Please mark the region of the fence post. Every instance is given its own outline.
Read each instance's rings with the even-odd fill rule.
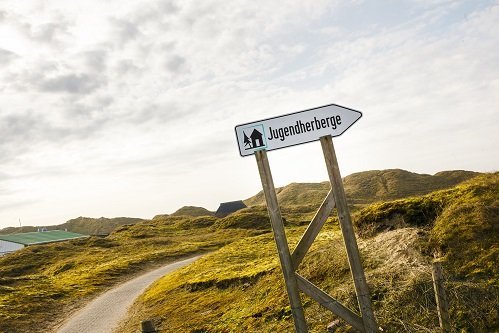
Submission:
[[[157,333],[157,332],[152,321],[151,320],[141,321],[141,332],[144,333]]]
[[[440,328],[443,333],[447,333],[451,332],[450,318],[449,313],[448,307],[448,303],[444,286],[444,280],[442,270],[441,262],[435,260],[432,264],[432,275],[436,301],[439,319]]]

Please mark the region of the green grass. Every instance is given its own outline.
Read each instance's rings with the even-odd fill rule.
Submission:
[[[122,332],[129,332],[138,326],[141,319],[153,318],[160,329],[169,332],[293,332],[293,325],[274,243],[271,235],[262,235],[231,244],[191,265],[158,281],[141,298],[135,306],[138,310],[123,328]],[[416,229],[405,229],[391,232],[360,243],[368,278],[375,300],[374,305],[382,326],[389,331],[398,331],[403,325],[410,326],[421,325],[434,326],[438,321],[435,307],[428,308],[421,314],[421,305],[433,302],[431,291],[431,275],[425,258],[417,251],[406,250],[417,243],[420,237]],[[299,270],[302,275],[329,292],[351,308],[356,310],[356,302],[345,252],[339,230],[332,228],[321,233]],[[335,317],[307,297],[302,297],[310,332],[324,332],[327,324]],[[289,242],[294,245],[302,232],[303,228],[288,229]],[[411,273],[415,267],[423,271],[415,278]],[[407,305],[418,296],[413,307]],[[392,247],[383,247],[388,242]],[[402,318],[402,323],[395,319]]]
[[[249,229],[253,229],[270,230],[271,226],[270,224],[270,220],[266,212],[256,211],[243,211],[236,214],[232,214],[224,218],[217,220],[213,227],[219,229],[236,228]]]
[[[121,225],[109,236],[30,247],[0,258],[0,332],[19,332],[46,331],[76,306],[125,279],[148,269],[184,256],[215,251],[193,264],[158,281],[135,305],[132,318],[122,327],[122,332],[137,331],[141,320],[152,318],[165,332],[287,332],[293,330],[291,315],[265,206],[257,205],[220,219],[212,216],[174,216],[160,215],[133,225]],[[454,330],[465,332],[498,331],[498,270],[497,230],[499,199],[499,173],[478,176],[456,187],[416,197],[367,205],[362,193],[375,195],[373,202],[384,196],[395,197],[448,187],[476,174],[457,171],[430,176],[410,174],[399,169],[356,174],[345,179],[345,188],[350,195],[357,193],[360,199],[351,206],[356,228],[360,235],[359,244],[378,322],[387,332],[434,332],[438,322],[431,281],[430,264],[434,252],[443,257]],[[341,236],[335,218],[330,218],[300,267],[299,272],[351,308],[356,310],[356,300]],[[278,190],[291,249],[298,240],[328,190],[327,183],[315,184],[294,184]],[[311,332],[324,332],[326,325],[336,317],[305,296],[303,302]],[[250,201],[256,205],[262,198],[258,194]],[[425,186],[413,187],[418,178]],[[350,331],[345,324],[338,332]]]
[[[499,236],[499,173],[494,173],[477,177],[451,189],[439,191],[420,197],[415,197],[389,202],[374,204],[362,210],[356,214],[355,223],[361,235],[369,236],[384,231],[406,226],[420,227],[429,231],[429,241],[427,245],[427,251],[440,255],[444,255],[448,263],[448,269],[455,275],[462,278],[487,277],[492,284],[498,284],[499,269],[497,263],[499,259],[499,250],[497,243]]]
[[[173,261],[178,258],[194,254],[212,251],[234,240],[253,235],[256,231],[239,229],[214,229],[209,227],[214,223],[214,218],[167,217],[134,225],[122,226],[107,238],[92,238],[30,247],[0,258],[0,331],[11,332],[31,332],[35,329],[40,330],[58,322],[74,304],[91,297],[130,276],[163,263]]]
[[[277,269],[278,265],[272,235],[269,233],[259,236],[243,239],[201,259],[195,263],[160,280],[144,296],[144,301],[151,305],[152,312],[148,316],[156,317],[163,316],[168,318],[166,325],[169,331],[186,332],[190,330],[214,329],[213,323],[219,327],[223,326],[226,331],[233,329],[241,322],[251,322],[258,326],[258,314],[265,310],[251,306],[253,294],[248,292],[254,289],[254,283],[267,281],[269,291],[273,290],[272,296],[263,289],[257,299],[279,299],[281,304],[280,308],[286,308],[285,295],[272,289],[277,285],[281,285],[280,279],[269,280],[269,273]],[[133,329],[129,327],[125,331]]]
[[[492,175],[476,178],[473,182],[469,182],[455,188],[454,198],[445,208],[435,221],[430,234],[430,245],[434,250],[443,254],[448,262],[447,269],[454,275],[462,279],[473,280],[487,280],[492,285],[499,285],[499,183],[499,172]]]
[[[432,193],[428,195],[372,205],[355,214],[357,227],[366,237],[358,240],[378,322],[386,332],[437,332],[438,322],[430,269],[434,251],[443,256],[450,310],[454,330],[462,332],[490,332],[499,330],[497,307],[499,296],[497,281],[497,213],[499,194],[498,173],[484,175],[451,189]],[[153,319],[158,327],[168,332],[293,332],[292,320],[272,234],[263,234],[232,243],[188,267],[158,281],[135,303],[133,315],[122,328],[122,332],[129,332],[137,328],[141,320]],[[356,312],[356,299],[341,236],[333,218],[321,233],[300,267],[299,272]],[[307,297],[301,296],[310,332],[324,332],[326,325],[336,317]],[[292,224],[287,229],[287,235],[292,248],[306,228]],[[339,327],[338,332],[351,331],[347,324]],[[401,223],[386,223],[394,218],[405,222]]]

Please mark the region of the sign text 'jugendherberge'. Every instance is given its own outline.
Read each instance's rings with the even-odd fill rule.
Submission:
[[[323,136],[330,135],[334,137],[340,135],[356,122],[362,116],[362,112],[333,104],[306,110],[236,126],[235,128],[239,149],[241,156],[245,156],[252,155],[255,151],[264,149],[268,151],[314,141],[318,140]]]

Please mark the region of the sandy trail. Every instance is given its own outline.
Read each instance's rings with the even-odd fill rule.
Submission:
[[[119,322],[124,319],[128,309],[137,297],[143,293],[148,286],[161,277],[191,263],[200,258],[200,256],[190,258],[169,264],[144,274],[122,284],[104,293],[92,301],[66,321],[61,328],[56,331],[59,333],[110,333],[114,328],[118,326]]]

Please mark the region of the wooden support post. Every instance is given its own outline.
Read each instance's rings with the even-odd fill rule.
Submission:
[[[297,269],[305,256],[310,247],[320,231],[335,205],[334,197],[332,191],[329,191],[328,195],[324,200],[319,209],[313,218],[307,229],[294,250],[292,254],[292,258],[295,270]]]
[[[157,332],[152,321],[151,320],[141,321],[141,332],[144,333],[155,333]]]
[[[330,135],[320,138],[321,143],[327,168],[332,190],[335,198],[339,221],[345,244],[347,254],[356,292],[360,310],[366,333],[378,332],[378,327],[372,309],[369,290],[364,273],[348,207],[339,168],[332,141],[332,137]]]
[[[444,286],[444,280],[443,276],[441,263],[435,260],[432,265],[432,275],[436,301],[438,311],[439,321],[440,326],[443,333],[451,332],[450,315],[449,317],[448,304],[446,294]]]
[[[258,166],[260,176],[270,218],[274,236],[283,273],[292,313],[294,321],[295,329],[296,333],[306,333],[308,331],[301,302],[293,265],[286,237],[282,218],[268,160],[267,155],[265,150],[255,151],[256,159]]]

